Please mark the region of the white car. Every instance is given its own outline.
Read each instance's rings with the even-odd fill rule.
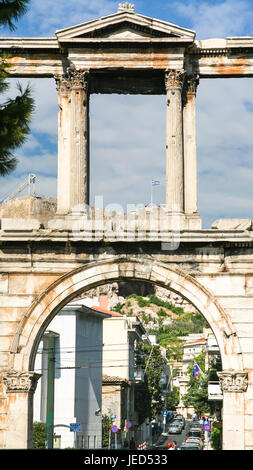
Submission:
[[[186,444],[194,443],[198,444],[201,448],[202,450],[204,446],[204,445],[203,441],[200,438],[196,437],[190,437],[186,440]]]

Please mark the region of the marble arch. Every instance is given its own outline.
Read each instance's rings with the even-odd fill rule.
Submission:
[[[32,399],[38,377],[33,371],[33,359],[40,335],[50,320],[64,303],[86,288],[115,279],[138,279],[156,283],[180,293],[193,303],[206,318],[214,332],[220,347],[223,363],[220,380],[223,391],[223,449],[253,450],[253,219],[223,219],[215,221],[210,229],[203,230],[197,204],[197,168],[195,114],[195,101],[198,83],[206,78],[253,77],[253,37],[230,37],[222,39],[196,40],[195,32],[167,22],[150,18],[136,13],[133,4],[120,4],[117,12],[102,18],[57,31],[54,38],[0,38],[0,57],[11,64],[10,73],[15,77],[50,77],[55,79],[59,105],[58,136],[58,191],[55,206],[48,201],[33,197],[9,201],[1,206],[0,249],[0,448],[26,448],[32,446],[29,422]],[[119,218],[98,208],[89,208],[89,97],[91,93],[163,94],[166,98],[166,208],[147,207]]]

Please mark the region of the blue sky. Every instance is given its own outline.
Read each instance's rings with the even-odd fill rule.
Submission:
[[[104,204],[119,203],[123,205],[138,203],[146,204],[150,202],[150,182],[152,178],[159,179],[162,184],[154,188],[154,202],[165,203],[165,96],[91,95],[91,204],[95,195],[104,195]],[[252,218],[253,186],[253,92],[252,79],[202,80],[198,88],[197,97],[198,201],[204,227],[208,227],[215,219],[227,217]],[[56,197],[57,158],[57,115],[58,111],[57,96],[54,81],[47,79],[30,80],[34,89],[36,108],[32,124],[32,131],[24,146],[16,152],[20,162],[17,168],[8,178],[0,178],[2,197],[23,182],[29,172],[37,174],[37,193],[46,196]],[[229,36],[253,36],[253,1],[201,1],[190,0],[170,1],[150,1],[138,0],[133,2],[137,13],[167,21],[196,31],[197,39],[222,38]],[[117,11],[119,2],[108,0],[42,0],[32,0],[28,12],[17,24],[14,33],[2,28],[0,36],[29,37],[53,37],[56,30],[108,15]],[[14,79],[9,92],[13,94]]]

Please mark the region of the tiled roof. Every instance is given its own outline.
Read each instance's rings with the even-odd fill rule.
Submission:
[[[102,382],[105,383],[121,383],[125,382],[129,384],[130,384],[130,381],[128,379],[119,377],[117,376],[110,376],[103,374],[102,377]]]
[[[112,316],[113,317],[122,317],[122,315],[120,313],[112,311],[110,311],[106,309],[99,306],[94,306],[90,307],[90,308],[99,312],[108,314]]]

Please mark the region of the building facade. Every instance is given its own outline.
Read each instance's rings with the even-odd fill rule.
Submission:
[[[35,368],[42,376],[36,389],[34,403],[34,421],[42,421],[48,424],[48,415],[50,411],[48,407],[48,401],[50,386],[54,396],[51,414],[53,411],[53,446],[61,448],[73,447],[82,448],[100,448],[102,441],[102,423],[101,419],[102,399],[102,369],[103,321],[108,315],[85,306],[83,300],[75,300],[63,308],[50,324],[50,331],[47,330],[40,344],[36,358]],[[54,376],[49,385],[48,368],[49,358],[48,337],[51,333],[55,336],[54,355]]]

